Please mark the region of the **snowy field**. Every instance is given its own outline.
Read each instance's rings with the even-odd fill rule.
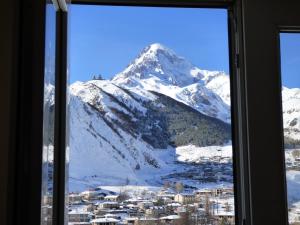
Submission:
[[[228,171],[232,172],[232,166],[231,162],[232,158],[232,145],[220,146],[198,147],[190,145],[176,148],[170,148],[161,150],[157,150],[154,152],[155,156],[164,162],[165,166],[156,170],[146,168],[141,170],[135,171],[135,176],[141,179],[138,181],[130,181],[126,184],[126,174],[123,174],[121,179],[119,176],[109,176],[110,172],[109,166],[106,167],[107,175],[100,176],[84,177],[80,179],[72,177],[69,178],[69,184],[70,192],[76,192],[99,186],[108,186],[111,190],[114,186],[118,189],[124,186],[138,188],[145,188],[148,190],[154,189],[163,185],[165,181],[177,182],[181,182],[186,185],[194,187],[198,189],[206,188],[225,187],[231,187],[233,182],[211,182],[199,181],[205,170],[214,171],[216,170],[222,176],[222,165],[225,165]],[[122,174],[122,170],[118,173]],[[232,175],[228,176],[232,179]]]
[[[203,162],[212,161],[215,159],[220,159],[220,162],[230,162],[232,158],[232,147],[231,145],[221,146],[212,146],[202,147],[200,148],[196,146],[190,145],[186,146],[184,146],[176,148],[176,152],[178,161],[190,163],[199,163]]]

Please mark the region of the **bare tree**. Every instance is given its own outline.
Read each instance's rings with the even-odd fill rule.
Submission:
[[[300,151],[298,150],[293,150],[292,152],[292,156],[295,158],[299,158],[300,156]]]
[[[225,210],[226,212],[230,212],[231,210],[231,206],[227,201],[225,204]]]
[[[171,185],[169,181],[165,181],[163,186],[165,190],[166,189],[167,189],[171,187]]]
[[[178,225],[180,224],[181,225],[194,225],[196,224],[194,220],[193,222],[192,216],[192,212],[191,209],[187,208],[186,211],[187,212],[185,212],[180,215],[180,219],[178,221]]]
[[[142,192],[140,194],[142,198],[145,198],[146,197],[148,193],[147,190],[142,190]]]
[[[209,217],[211,216],[211,203],[208,195],[206,195],[205,200],[205,212],[208,218]]]
[[[127,191],[120,191],[119,196],[118,200],[119,198],[119,202],[122,202],[130,198],[130,197]]]
[[[182,192],[184,189],[184,185],[180,182],[178,182],[175,184],[175,188],[177,192],[178,193]]]
[[[97,78],[97,80],[103,80],[103,78],[101,74],[99,74]]]
[[[223,217],[219,223],[219,225],[230,225],[231,224],[229,220],[225,217],[224,218]]]

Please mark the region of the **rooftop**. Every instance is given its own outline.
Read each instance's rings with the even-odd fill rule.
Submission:
[[[112,218],[100,218],[92,220],[91,219],[91,223],[95,223],[106,222],[119,222],[119,220]]]

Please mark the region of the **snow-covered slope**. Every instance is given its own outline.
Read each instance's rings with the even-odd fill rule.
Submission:
[[[226,163],[230,163],[231,146],[230,107],[230,93],[229,76],[223,72],[202,70],[192,64],[182,57],[177,56],[175,52],[159,44],[152,44],[144,49],[136,59],[122,72],[118,74],[111,80],[93,80],[86,82],[76,82],[70,86],[70,176],[74,185],[80,182],[93,183],[97,185],[124,185],[129,181],[131,185],[157,185],[173,171],[182,176],[187,165],[203,161],[209,156],[217,160],[225,160]],[[300,140],[299,135],[299,89],[291,89],[283,88],[283,94],[285,133],[290,138]],[[188,170],[196,169],[194,165]],[[49,96],[49,101],[54,100]],[[226,179],[230,177],[230,172]]]
[[[299,146],[300,142],[300,90],[299,88],[295,88],[291,89],[284,87],[282,91],[283,113],[284,130],[285,136],[289,138],[289,139],[293,139]],[[288,140],[292,143],[294,141]]]
[[[97,180],[97,185],[124,185],[125,180],[141,185],[145,184],[148,176],[158,173],[167,174],[173,169],[174,163],[169,166],[166,162],[175,158],[175,151],[174,147],[187,144],[185,137],[189,137],[189,143],[193,143],[198,146],[218,145],[227,143],[231,139],[230,126],[220,120],[204,115],[180,102],[158,93],[145,90],[139,87],[128,89],[118,86],[111,81],[105,80],[94,80],[87,82],[76,82],[70,86],[70,122],[71,126],[70,133],[70,177],[78,180],[91,179]],[[190,124],[195,125],[192,129]]]
[[[224,72],[214,71],[213,72],[207,71],[207,73],[205,73],[205,77],[204,79],[206,88],[207,88],[215,93],[220,96],[221,99],[228,105],[230,105],[230,86],[229,75],[225,74]]]
[[[125,183],[126,179],[142,183],[144,179],[138,179],[137,175],[134,170],[146,169],[150,172],[164,165],[164,162],[154,156],[152,146],[129,134],[130,133],[116,127],[113,119],[117,120],[121,119],[112,112],[119,109],[119,113],[123,113],[131,117],[132,121],[136,119],[133,110],[138,110],[143,114],[145,110],[141,104],[124,92],[116,87],[108,81],[96,81],[98,82],[77,83],[73,84],[70,89],[71,96],[70,105],[71,116],[70,145],[70,177],[78,179],[88,178],[89,179],[101,177],[98,181],[105,181],[110,184],[121,185]],[[123,108],[117,101],[121,99],[128,104]],[[112,100],[109,94],[114,94],[118,100]],[[109,91],[108,94],[104,91]]]
[[[285,139],[286,145],[295,144],[300,145],[300,88],[292,88],[282,87],[282,93],[283,123]],[[229,76],[221,72],[210,72],[204,73],[204,78],[202,79],[205,83],[205,87],[209,89],[219,96],[228,105],[230,105],[230,85]]]

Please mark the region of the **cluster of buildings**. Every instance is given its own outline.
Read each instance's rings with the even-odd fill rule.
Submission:
[[[234,224],[234,200],[232,188],[225,188],[205,189],[187,193],[176,193],[170,188],[164,188],[154,193],[149,194],[145,193],[139,196],[133,196],[126,192],[116,193],[98,188],[92,190],[88,190],[81,193],[73,193],[69,195],[69,211],[68,213],[69,225],[200,225],[204,224],[211,225],[229,225]]]
[[[300,151],[299,146],[292,146],[297,149],[291,149],[287,148],[285,153],[285,160],[287,175],[290,173],[295,175],[300,173]],[[299,199],[299,193],[298,196],[293,196],[297,198],[295,198],[290,202],[289,203],[288,215],[289,219],[289,224],[294,225],[300,224],[300,201],[296,200]],[[293,182],[297,183],[297,179]],[[296,195],[298,194],[293,194]]]
[[[300,170],[300,157],[295,157],[294,160],[286,160],[286,166],[287,170]]]

